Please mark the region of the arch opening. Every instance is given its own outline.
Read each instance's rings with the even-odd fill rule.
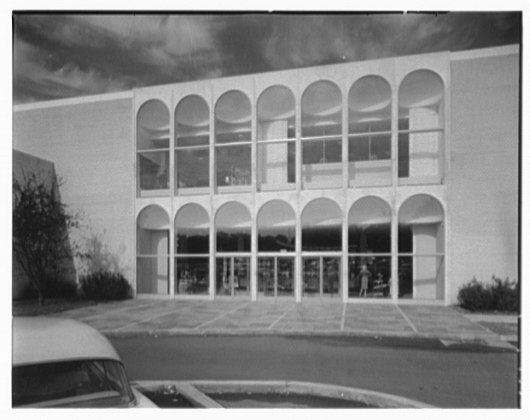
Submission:
[[[443,299],[445,288],[445,225],[443,208],[437,199],[424,193],[408,198],[402,205],[399,211],[398,242],[398,270],[399,274],[398,295],[399,299]]]
[[[169,294],[169,238],[170,232],[169,217],[165,210],[158,206],[154,205],[150,205],[143,209],[139,214],[137,218],[137,270],[136,274],[137,284],[137,293],[156,294],[160,294],[164,295]]]

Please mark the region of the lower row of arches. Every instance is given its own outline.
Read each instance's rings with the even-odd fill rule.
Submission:
[[[301,296],[349,296],[442,299],[444,294],[445,260],[444,211],[438,199],[426,194],[411,196],[399,208],[396,227],[392,227],[392,212],[388,203],[377,197],[364,197],[352,205],[348,215],[347,237],[343,244],[342,210],[332,200],[321,198],[312,201],[302,210],[300,243],[296,242],[296,218],[293,208],[282,200],[271,200],[260,209],[257,219],[257,254],[251,254],[251,216],[247,208],[240,203],[232,202],[222,206],[216,214],[214,222],[214,238],[210,238],[210,220],[205,209],[195,204],[185,205],[176,215],[174,227],[174,255],[170,256],[170,223],[168,214],[159,206],[148,206],[139,213],[137,220],[137,293],[226,295]],[[397,251],[392,252],[392,235],[397,235]],[[296,262],[297,254],[301,259]]]

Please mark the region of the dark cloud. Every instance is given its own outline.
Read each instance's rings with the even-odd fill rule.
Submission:
[[[135,87],[249,73],[445,50],[455,51],[521,42],[521,13],[462,13],[441,14],[246,14],[182,15],[86,15],[16,14],[14,21],[14,70],[13,91],[15,103],[125,90]]]

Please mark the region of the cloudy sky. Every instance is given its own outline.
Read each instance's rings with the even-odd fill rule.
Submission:
[[[14,14],[13,100],[15,104],[127,90],[136,87],[234,75],[445,50],[453,51],[502,45],[520,42],[521,28],[519,13],[469,13],[458,12],[445,14],[252,14],[109,15],[93,14]]]

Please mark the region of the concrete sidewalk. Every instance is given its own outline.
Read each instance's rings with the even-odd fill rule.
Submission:
[[[516,335],[504,336],[485,326],[484,318],[493,322],[500,321],[493,316],[484,315],[476,319],[471,315],[464,314],[449,307],[368,303],[347,303],[318,301],[298,303],[282,301],[267,301],[253,302],[238,300],[182,300],[136,299],[127,301],[96,305],[63,312],[58,315],[83,321],[107,335],[148,334],[191,334],[195,335],[212,334],[283,334],[369,336],[435,338],[449,344],[456,342],[469,341],[491,346],[515,349],[506,341],[516,341]],[[505,317],[500,322],[517,323],[517,317]]]

